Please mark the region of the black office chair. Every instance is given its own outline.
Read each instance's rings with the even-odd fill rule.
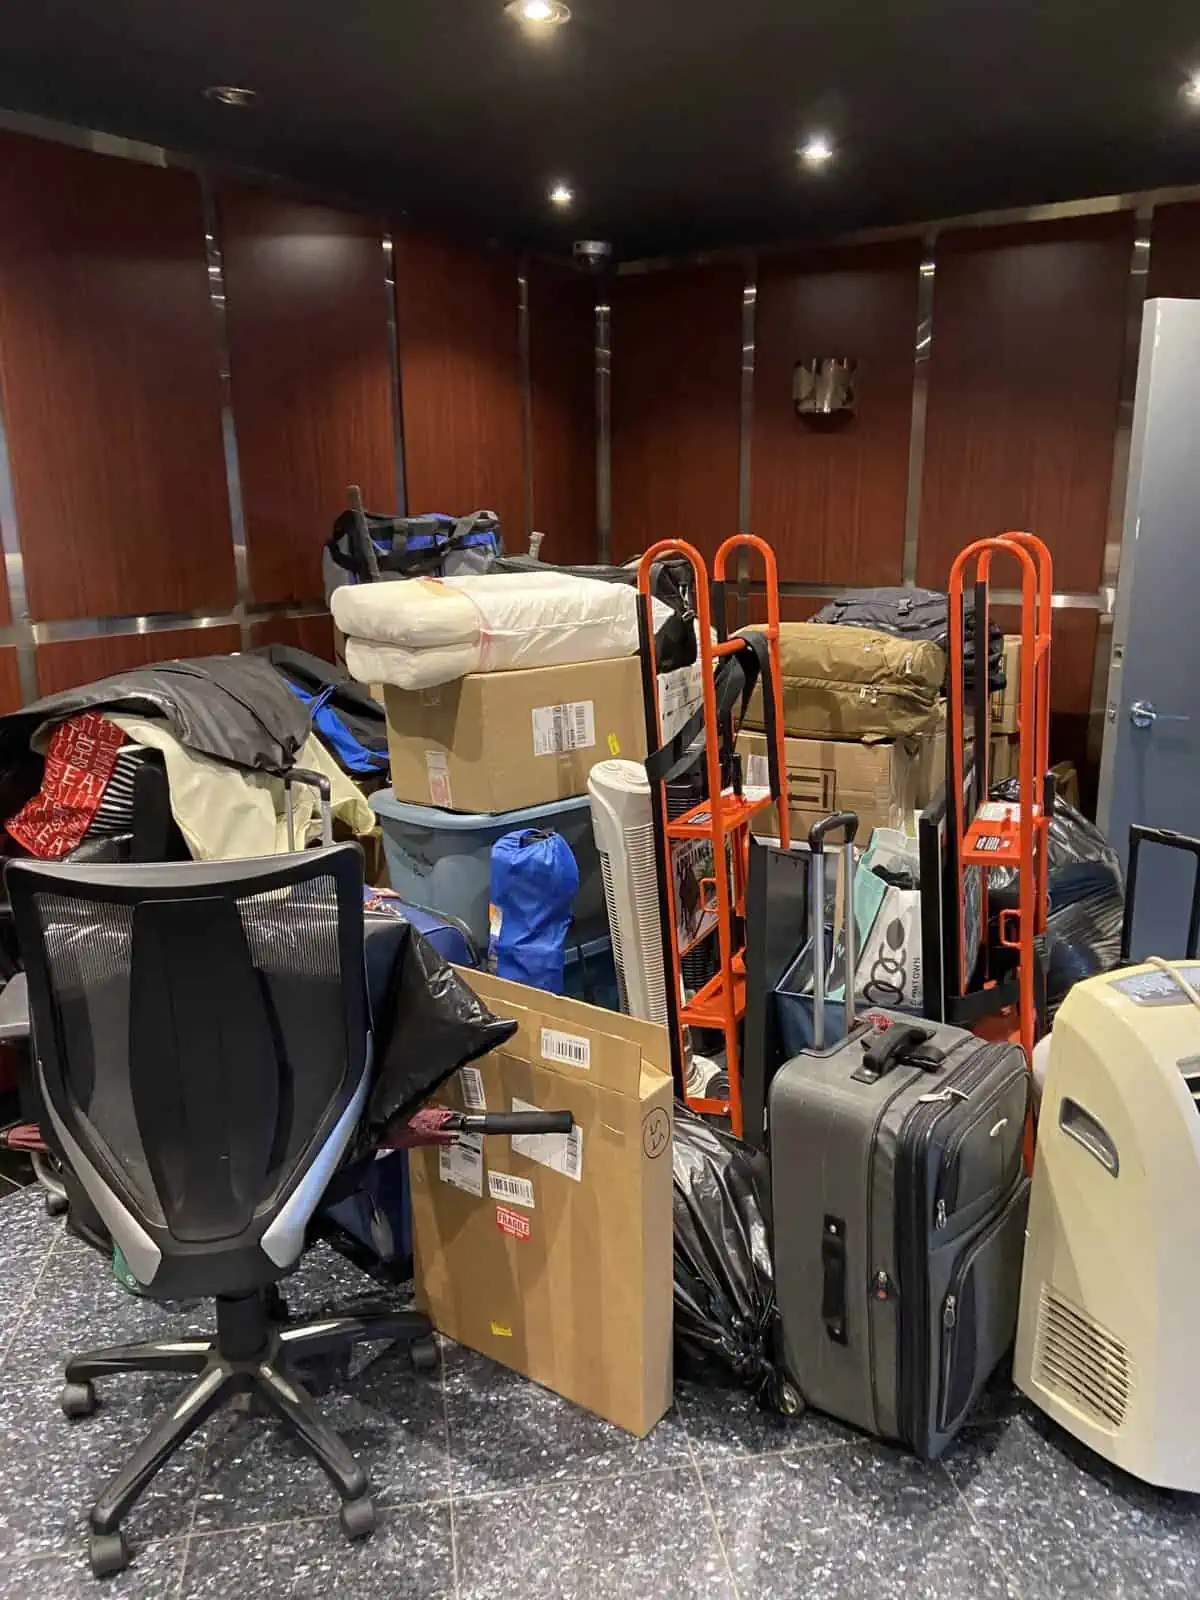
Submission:
[[[412,1345],[417,1365],[436,1357],[428,1319],[412,1311],[324,1318],[308,1327],[282,1325],[272,1318],[273,1285],[298,1264],[311,1216],[355,1129],[368,1094],[372,1041],[364,967],[361,858],[356,845],[342,845],[298,855],[208,864],[58,866],[22,861],[9,865],[8,884],[29,985],[36,1069],[53,1131],[137,1281],[158,1299],[216,1298],[216,1337],[113,1347],[69,1359],[61,1404],[69,1417],[88,1416],[97,1408],[93,1379],[116,1371],[180,1372],[195,1378],[97,1500],[91,1512],[90,1558],[97,1575],[123,1569],[131,1555],[119,1524],[158,1469],[201,1424],[234,1395],[251,1390],[314,1454],[342,1497],[341,1524],[348,1538],[363,1537],[375,1526],[366,1475],[337,1433],[325,1424],[293,1371],[296,1361],[338,1354],[360,1339],[398,1339]]]

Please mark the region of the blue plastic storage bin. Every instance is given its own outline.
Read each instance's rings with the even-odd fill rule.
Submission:
[[[415,904],[459,918],[484,950],[488,943],[492,844],[503,834],[522,828],[556,829],[570,845],[579,868],[580,883],[568,945],[609,937],[601,872],[592,829],[590,802],[586,795],[491,815],[463,813],[397,800],[390,787],[370,796],[370,805],[380,820],[392,889]]]
[[[568,936],[564,952],[564,995],[612,1011],[620,1011],[619,988],[610,938],[606,937],[581,944],[577,942],[572,934]]]

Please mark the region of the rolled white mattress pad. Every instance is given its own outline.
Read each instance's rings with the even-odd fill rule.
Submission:
[[[357,680],[411,690],[432,687],[471,673],[557,665],[629,655],[638,650],[638,595],[633,587],[551,571],[544,574],[483,574],[342,586],[333,592],[331,607],[334,620],[346,637],[346,667]],[[655,625],[660,627],[669,610],[655,600]]]

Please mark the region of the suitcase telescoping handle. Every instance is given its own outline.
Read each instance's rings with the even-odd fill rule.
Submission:
[[[1126,966],[1130,962],[1140,846],[1143,842],[1157,844],[1191,853],[1197,859],[1190,910],[1186,946],[1186,959],[1195,960],[1200,946],[1200,839],[1167,829],[1135,824],[1130,827],[1119,963]]]
[[[844,912],[843,917],[845,953],[845,1032],[849,1034],[855,1019],[855,977],[857,964],[854,913],[854,844],[859,820],[855,813],[843,811],[831,814],[814,825],[809,832],[810,864],[809,894],[813,961],[813,1046],[818,1052],[824,1048],[826,987],[824,936],[825,872],[825,838],[828,833],[844,830]]]

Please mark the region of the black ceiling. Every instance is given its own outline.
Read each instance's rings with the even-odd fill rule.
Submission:
[[[611,239],[620,258],[767,241],[1200,180],[1200,111],[1179,92],[1190,70],[1200,69],[1200,9],[1193,0],[589,0],[572,0],[573,21],[543,38],[532,38],[493,0],[33,0],[8,6],[0,32],[0,104],[281,175],[489,237],[560,251],[579,235]],[[808,130],[827,131],[838,143],[837,159],[818,174],[802,168],[792,152]],[[229,110],[201,97],[212,83],[246,84],[259,92],[252,108]],[[560,175],[577,185],[578,204],[567,217],[551,212],[545,190]]]

